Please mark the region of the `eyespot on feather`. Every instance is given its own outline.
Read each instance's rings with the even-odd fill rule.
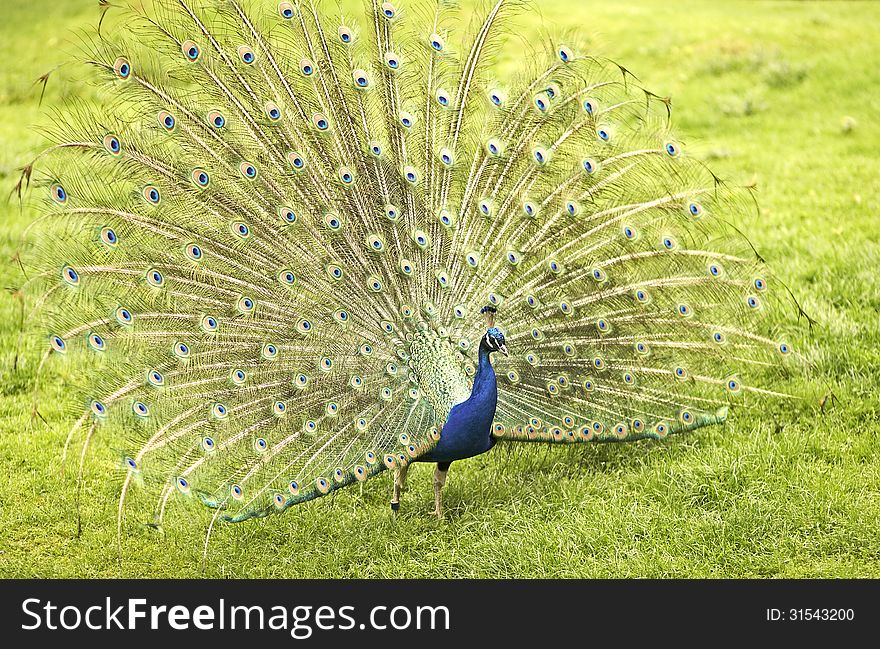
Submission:
[[[382,14],[386,19],[390,20],[394,19],[397,15],[397,10],[395,6],[390,2],[386,2],[381,5],[381,10]]]
[[[327,117],[323,113],[317,112],[312,117],[312,123],[317,130],[321,132],[325,132],[330,128],[330,123]]]
[[[152,185],[148,185],[143,188],[142,193],[143,198],[149,203],[153,205],[158,205],[161,200],[161,196],[158,188]]]
[[[287,154],[287,159],[290,164],[295,170],[300,171],[305,168],[306,163],[305,159],[301,153],[294,151]]]
[[[269,101],[264,104],[264,112],[271,122],[276,122],[280,120],[281,116],[281,111],[279,107],[273,102]]]
[[[66,191],[61,184],[53,184],[50,189],[50,195],[52,199],[56,202],[60,204],[66,203],[68,199],[68,195]]]
[[[192,40],[186,40],[181,45],[181,50],[188,61],[193,62],[197,61],[201,54],[201,51],[198,45]]]
[[[289,2],[280,2],[278,6],[278,11],[281,17],[288,20],[294,17],[294,10],[293,5]]]
[[[352,73],[352,77],[356,88],[361,89],[366,89],[370,87],[370,79],[366,71],[362,69],[355,69]]]
[[[307,58],[302,58],[299,63],[299,69],[302,74],[307,77],[312,76],[315,71],[315,65],[311,60]]]
[[[443,38],[436,33],[432,33],[428,38],[428,43],[432,50],[439,52],[443,52],[445,49],[445,42]]]
[[[121,143],[118,137],[111,134],[107,134],[103,139],[103,144],[106,150],[113,155],[119,155],[121,152]]]
[[[217,129],[221,129],[225,126],[226,122],[225,117],[218,110],[213,110],[208,112],[207,116],[207,120],[210,125]]]
[[[384,61],[387,68],[393,72],[398,70],[401,65],[400,59],[396,53],[392,51],[387,51],[384,56]]]
[[[200,188],[205,188],[209,186],[210,182],[210,177],[206,171],[202,169],[198,168],[193,170],[191,174],[191,179],[194,184]]]
[[[118,247],[119,240],[117,234],[112,228],[105,226],[100,230],[99,235],[101,242],[110,249]]]
[[[561,45],[557,50],[558,58],[564,63],[570,63],[574,58],[574,54],[571,48],[566,45]]]
[[[253,64],[255,60],[255,54],[253,50],[250,46],[246,45],[240,45],[237,51],[239,58],[244,64],[249,65]]]
[[[115,73],[120,79],[127,79],[130,77],[132,70],[130,62],[125,57],[120,57],[115,60],[113,68]]]
[[[253,180],[257,178],[258,172],[255,166],[251,163],[244,161],[239,164],[239,170],[241,174],[245,179],[249,180]]]
[[[158,113],[157,117],[159,125],[165,130],[169,132],[173,132],[175,128],[176,124],[176,120],[170,112],[163,110]]]

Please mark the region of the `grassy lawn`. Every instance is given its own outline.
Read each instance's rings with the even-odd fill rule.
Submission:
[[[175,507],[164,535],[131,523],[122,540],[122,562],[116,559],[116,478],[110,478],[110,451],[100,445],[87,462],[81,535],[77,536],[73,480],[59,476],[61,448],[70,422],[62,414],[63,376],[40,393],[41,420],[31,417],[37,350],[26,347],[18,353],[19,303],[12,294],[23,278],[13,258],[30,215],[13,200],[0,206],[0,330],[0,577],[616,577],[880,577],[880,160],[880,31],[880,4],[864,2],[729,2],[546,0],[541,3],[544,28],[573,27],[588,35],[597,50],[623,63],[659,95],[672,95],[678,134],[723,177],[758,184],[762,217],[746,226],[752,241],[818,324],[799,342],[815,364],[815,373],[792,388],[810,396],[804,403],[755,420],[734,414],[729,424],[660,443],[500,450],[453,466],[446,492],[447,520],[434,521],[429,464],[411,470],[403,512],[395,520],[388,509],[389,475],[269,518],[220,528],[214,534],[203,573],[201,563],[206,511]],[[5,0],[0,32],[0,193],[5,197],[17,180],[18,170],[39,147],[41,137],[28,126],[40,120],[38,76],[64,60],[71,29],[98,21],[95,0]],[[43,106],[92,91],[63,73],[48,86]],[[504,71],[518,64],[509,49],[498,62]],[[524,32],[538,38],[542,25],[523,20]],[[814,395],[835,394],[822,411]]]

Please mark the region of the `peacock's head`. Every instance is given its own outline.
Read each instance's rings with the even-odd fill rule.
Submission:
[[[490,353],[494,351],[498,351],[507,356],[508,352],[504,335],[501,330],[494,326],[495,315],[498,310],[493,306],[486,306],[481,309],[481,313],[485,316],[488,327],[487,331],[481,342],[481,351],[484,350]]]
[[[489,352],[497,351],[506,356],[508,355],[508,351],[503,333],[497,327],[491,327],[487,330],[486,334],[481,342],[481,347],[485,347]]]

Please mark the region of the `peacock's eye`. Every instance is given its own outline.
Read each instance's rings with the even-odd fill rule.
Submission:
[[[253,63],[255,59],[255,55],[253,51],[249,46],[245,45],[241,45],[238,49],[238,53],[240,58],[243,63],[249,65]]]
[[[60,185],[53,185],[51,192],[52,199],[61,204],[66,203],[68,196],[66,190]]]
[[[115,155],[120,153],[121,149],[121,144],[119,138],[114,135],[108,135],[104,137],[103,142],[105,147],[111,154]]]
[[[90,405],[91,410],[96,416],[102,417],[106,415],[107,413],[106,407],[99,401],[93,400]]]
[[[321,113],[316,113],[313,117],[313,123],[319,131],[324,131],[328,130],[329,126],[329,122],[327,118]]]
[[[393,71],[397,70],[400,65],[400,60],[394,52],[387,52],[385,58],[386,66]]]
[[[104,339],[99,335],[95,333],[90,333],[87,337],[87,341],[90,348],[96,351],[104,351],[106,348],[106,343]]]
[[[201,169],[197,169],[193,171],[191,176],[194,183],[198,186],[203,188],[207,187],[210,183],[210,178],[207,172]]]
[[[288,160],[293,167],[297,170],[303,169],[305,165],[305,160],[302,155],[297,152],[291,152],[288,156]]]
[[[196,43],[190,40],[182,42],[181,49],[185,56],[189,61],[195,61],[199,58],[200,54],[200,49]]]
[[[173,131],[176,123],[175,118],[169,112],[165,111],[161,111],[158,115],[158,120],[160,125],[167,131]]]
[[[243,161],[240,165],[239,169],[243,176],[248,179],[253,179],[257,177],[257,169],[251,164]]]
[[[131,74],[131,66],[128,60],[120,57],[115,61],[114,66],[114,70],[117,76],[122,79],[127,79]]]
[[[103,227],[100,232],[100,237],[103,244],[110,248],[115,248],[118,243],[118,237],[113,229],[108,227]]]
[[[278,11],[282,18],[286,19],[290,19],[294,16],[294,11],[293,7],[290,2],[281,2],[278,6]]]
[[[50,339],[50,344],[53,350],[57,352],[62,353],[66,352],[66,344],[64,340],[60,337],[56,335],[52,335]]]
[[[281,111],[279,107],[274,103],[270,101],[264,105],[264,109],[265,113],[271,122],[278,122],[281,117]]]
[[[218,111],[209,111],[207,118],[209,123],[216,128],[220,129],[225,126],[225,117]]]
[[[364,70],[358,69],[353,71],[352,75],[355,83],[357,87],[362,88],[367,88],[369,85],[369,78]]]
[[[279,278],[281,282],[289,285],[293,285],[296,280],[294,273],[288,270],[289,271],[283,271],[279,274]]]
[[[441,223],[445,226],[449,227],[453,225],[454,220],[451,214],[446,210],[441,210],[438,215]]]
[[[140,401],[134,401],[132,404],[132,410],[136,416],[140,417],[144,417],[148,416],[149,412],[148,406]]]
[[[147,272],[146,276],[147,282],[151,285],[155,287],[161,287],[164,283],[164,278],[160,271],[152,269]]]
[[[396,15],[396,9],[394,5],[390,2],[386,2],[382,4],[381,8],[383,16],[388,19],[393,19]]]
[[[144,188],[142,194],[145,200],[154,205],[159,204],[161,196],[159,190],[155,186],[149,185]]]

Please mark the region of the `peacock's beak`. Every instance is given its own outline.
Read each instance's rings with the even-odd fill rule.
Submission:
[[[498,351],[500,351],[504,356],[508,356],[509,354],[508,350],[505,344],[501,343],[498,347]]]

